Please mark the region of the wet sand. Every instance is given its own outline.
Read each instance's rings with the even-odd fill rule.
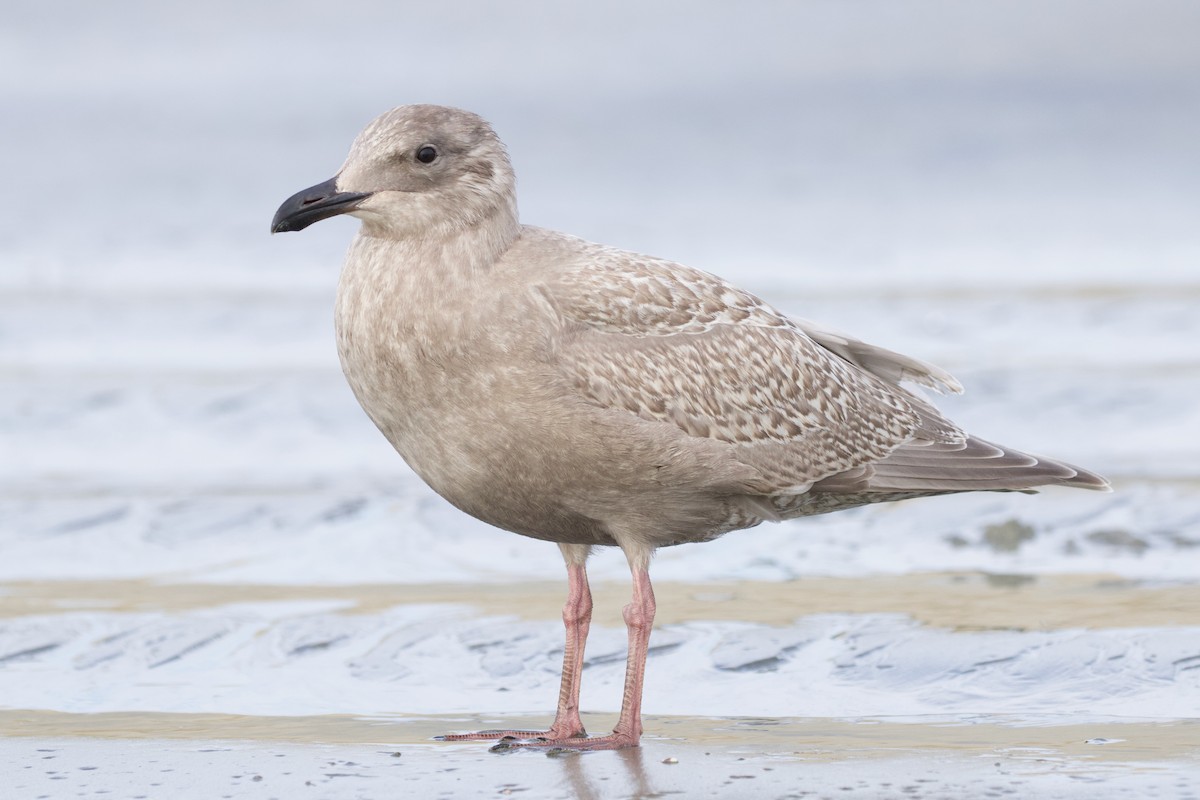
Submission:
[[[1076,724],[1060,717],[1009,719],[998,717],[919,719],[715,718],[653,715],[646,717],[647,740],[663,748],[705,746],[829,761],[921,751],[980,753],[1018,748],[1036,748],[1058,756],[1117,762],[1192,758],[1200,766],[1200,719],[1162,722],[1116,721]],[[534,729],[545,724],[545,716],[481,716],[442,715],[361,717],[345,715],[295,716],[250,716],[229,714],[119,713],[76,714],[29,710],[0,710],[0,730],[4,738],[82,738],[100,740],[217,740],[346,745],[420,745],[450,752],[461,746],[436,743],[434,737],[453,731],[499,728]],[[588,721],[598,731],[616,723],[616,714],[588,714]],[[482,743],[466,749],[487,750],[488,744]]]
[[[487,744],[455,745],[430,742],[432,736],[448,730],[499,725],[534,726],[537,719],[290,717],[246,717],[216,714],[66,714],[0,711],[0,766],[17,796],[216,797],[377,797],[401,795],[428,797],[648,798],[665,796],[747,798],[851,797],[1193,797],[1200,782],[1200,725],[1193,722],[1011,725],[1002,720],[946,720],[898,722],[885,720],[649,718],[647,726],[659,731],[638,749],[616,753],[487,752]]]
[[[701,620],[736,620],[773,625],[787,624],[802,616],[821,613],[902,613],[926,625],[956,629],[1053,630],[1088,627],[1132,627],[1200,624],[1200,585],[1133,581],[1105,575],[1065,575],[1035,576],[970,573],[921,573],[857,578],[814,577],[796,581],[687,584],[664,582],[654,584],[658,605],[656,626]],[[542,621],[559,618],[566,583],[548,581],[517,584],[379,584],[326,586],[166,583],[138,580],[99,581],[36,581],[0,583],[0,618],[83,610],[177,612],[248,602],[311,600],[345,602],[344,613],[371,613],[406,604],[453,603]],[[621,608],[628,600],[628,585],[620,583],[600,583],[593,586],[597,623],[621,626]]]

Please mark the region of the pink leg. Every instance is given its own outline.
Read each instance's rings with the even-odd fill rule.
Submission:
[[[562,677],[556,715],[552,727],[546,731],[534,731],[503,729],[479,731],[471,733],[446,735],[438,738],[445,741],[487,740],[503,738],[542,738],[550,740],[564,740],[587,735],[580,718],[579,705],[580,688],[585,646],[589,630],[592,610],[592,600],[583,560],[574,561],[568,560],[568,597],[563,609],[563,618],[566,631]]]
[[[542,741],[502,742],[492,747],[493,751],[532,747],[558,749],[601,750],[616,749],[638,746],[642,732],[641,709],[644,678],[649,640],[656,609],[653,591],[647,568],[639,564],[632,567],[633,581],[633,597],[631,603],[625,606],[623,615],[627,626],[629,645],[622,708],[618,721],[612,733],[606,736],[590,738],[559,738],[547,737]]]

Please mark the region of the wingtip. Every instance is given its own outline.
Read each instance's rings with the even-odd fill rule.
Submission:
[[[1079,486],[1086,489],[1103,493],[1111,493],[1115,491],[1112,486],[1108,481],[1101,479],[1103,481],[1098,484],[1076,484]]]
[[[1071,467],[1077,472],[1074,476],[1062,481],[1062,485],[1094,491],[1106,493],[1112,493],[1113,489],[1110,482],[1105,478],[1097,474],[1075,467]]]

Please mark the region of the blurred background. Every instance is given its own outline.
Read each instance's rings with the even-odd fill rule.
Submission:
[[[7,2],[0,40],[0,382],[0,579],[8,598],[50,592],[49,605],[0,627],[0,706],[85,711],[137,708],[251,712],[542,710],[556,685],[554,614],[479,657],[478,612],[431,610],[448,644],[416,656],[395,641],[422,641],[423,611],[344,620],[326,601],[213,610],[225,598],[262,599],[245,587],[444,583],[469,599],[474,585],[560,580],[557,548],[492,530],[454,511],[422,485],[365,419],[339,374],[330,318],[338,268],[356,221],[338,218],[297,235],[269,237],[268,222],[284,197],[333,175],[358,129],[390,106],[421,101],[465,107],[489,119],[512,152],[524,221],[686,263],[730,278],[787,311],[944,366],[966,384],[967,394],[937,402],[973,433],[1084,465],[1112,477],[1117,492],[948,497],[760,528],[661,553],[654,572],[664,582],[790,581],[814,575],[860,580],[961,571],[1026,576],[1105,575],[1144,585],[1196,581],[1200,544],[1200,9],[1192,0],[1078,0],[532,3],[528,2],[83,2]],[[1020,709],[1019,694],[934,691],[952,668],[915,664],[908,683],[868,697],[851,689],[876,677],[841,672],[849,708],[869,713]],[[1177,675],[1135,670],[1083,689],[1069,670],[1047,691],[1046,708],[1115,697],[1112,713],[1177,714]],[[647,710],[674,713],[765,713],[760,670],[715,709],[652,681]],[[203,614],[154,601],[155,586],[216,586]],[[616,708],[620,659],[597,666],[593,707]],[[319,699],[300,690],[317,648],[327,690]],[[825,669],[786,658],[804,638],[775,642],[778,670]],[[725,627],[668,629],[678,643],[732,635]],[[455,658],[467,658],[457,687],[427,694]],[[620,554],[599,555],[598,580],[623,578]],[[214,663],[243,681],[212,689]],[[725,662],[704,657],[687,667],[717,675]],[[1101,650],[1135,646],[1116,634]]]

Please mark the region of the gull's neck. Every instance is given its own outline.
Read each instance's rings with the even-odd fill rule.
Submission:
[[[489,292],[486,285],[495,265],[521,233],[515,214],[510,211],[456,230],[427,230],[412,236],[385,236],[364,226],[351,244],[339,282],[336,316],[340,345],[345,359],[350,338],[368,337],[395,342],[405,341],[422,350],[453,348],[481,332],[480,318]]]
[[[440,292],[453,290],[457,285],[473,282],[490,269],[519,236],[520,229],[515,206],[504,204],[488,214],[464,224],[459,219],[446,224],[423,227],[420,231],[396,233],[365,222],[348,253],[343,279],[349,277],[346,272],[360,273],[360,279],[367,280],[378,289],[386,291],[388,287],[415,289],[418,283]]]

